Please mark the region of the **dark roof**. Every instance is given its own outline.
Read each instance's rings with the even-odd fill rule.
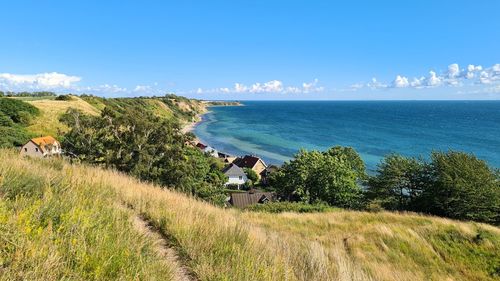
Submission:
[[[256,192],[254,193],[248,192],[244,193],[231,193],[230,203],[234,206],[239,208],[243,208],[247,206],[260,203],[264,203],[270,201],[274,201],[275,199],[275,194],[272,192]]]
[[[229,164],[225,169],[224,167],[223,172],[226,176],[230,177],[231,176],[237,176],[235,177],[241,176],[245,176],[243,169],[234,164]]]
[[[218,157],[221,158],[225,158],[232,157],[231,155],[226,153],[220,152],[218,152]]]
[[[196,148],[197,147],[201,149],[205,149],[207,146],[199,142],[196,144]]]
[[[252,168],[256,165],[259,160],[263,162],[264,163],[259,157],[248,155],[246,155],[242,158],[238,158],[232,163],[234,163],[240,167],[245,168]]]
[[[261,172],[261,175],[268,175],[275,172],[279,170],[279,167],[275,165],[270,165],[266,167],[266,169]]]

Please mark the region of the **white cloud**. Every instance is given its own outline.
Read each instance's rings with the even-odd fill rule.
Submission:
[[[412,78],[399,74],[391,83],[387,84],[380,82],[372,77],[372,81],[367,83],[358,83],[350,86],[350,90],[355,90],[363,88],[379,89],[382,88],[418,88],[416,89],[445,86],[455,86],[455,87],[467,85],[500,83],[500,64],[496,64],[489,68],[485,68],[480,65],[469,64],[465,69],[461,69],[457,62],[449,65],[445,71],[440,73],[432,70],[430,71],[428,76],[424,76]]]
[[[100,91],[106,93],[115,93],[126,92],[128,91],[127,88],[123,88],[116,85],[103,84],[94,88],[90,88],[95,91]]]
[[[404,88],[409,86],[409,83],[408,78],[403,76],[397,75],[397,76],[393,82],[392,83],[393,87],[398,88]]]
[[[441,83],[441,78],[437,76],[436,72],[432,71],[430,71],[429,74],[430,75],[427,79],[426,81],[426,85],[430,87],[439,86]]]
[[[69,89],[75,86],[75,83],[81,81],[81,78],[76,76],[72,76],[55,72],[47,73],[31,74],[27,75],[6,73],[0,73],[0,81],[2,84],[10,89],[16,90],[23,89],[37,90],[60,89]]]
[[[454,78],[459,76],[460,74],[460,69],[458,64],[455,63],[448,66],[448,77],[450,78]]]
[[[195,91],[191,91],[199,94],[204,93],[305,93],[322,92],[324,89],[324,87],[318,85],[320,80],[315,79],[311,82],[304,82],[301,87],[293,86],[285,86],[283,82],[279,80],[272,80],[264,83],[258,82],[247,86],[247,85],[240,83],[235,83],[232,88],[226,87],[217,88],[213,89],[205,89],[199,88]]]

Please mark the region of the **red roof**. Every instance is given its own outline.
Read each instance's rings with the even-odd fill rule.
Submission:
[[[252,169],[257,163],[259,160],[262,161],[261,159],[255,156],[247,155],[246,154],[243,158],[239,158],[234,161],[233,163],[234,163],[238,166],[244,168],[248,168]]]
[[[197,147],[201,149],[205,149],[207,146],[199,142],[196,144],[196,148]]]
[[[54,145],[59,144],[57,140],[51,136],[46,136],[44,137],[40,137],[31,139],[32,142],[39,146],[42,151],[43,153],[47,147]]]

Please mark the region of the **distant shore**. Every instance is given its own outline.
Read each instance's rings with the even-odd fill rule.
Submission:
[[[184,124],[182,128],[181,127],[181,132],[184,134],[191,132],[192,133],[197,125],[203,121],[203,115],[204,115],[210,112],[208,108],[210,107],[227,106],[243,106],[242,102],[236,101],[204,101],[202,102],[203,106],[202,112],[196,114],[195,118],[194,116],[194,121]],[[199,141],[200,140],[196,137],[195,136],[195,141]]]

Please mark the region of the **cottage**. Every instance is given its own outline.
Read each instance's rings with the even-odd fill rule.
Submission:
[[[236,185],[239,190],[241,186],[245,184],[248,179],[242,168],[241,168],[234,164],[230,164],[230,165],[226,167],[223,171],[224,174],[228,177],[228,181],[225,184],[225,186],[232,185]]]
[[[209,154],[211,156],[217,158],[218,156],[218,151],[215,149],[209,146],[208,146],[204,149],[203,150],[204,152]]]
[[[29,141],[24,145],[22,147],[19,154],[23,155],[36,157],[40,157],[59,156],[62,152],[60,143],[56,139],[51,136],[46,136],[44,137],[34,138]]]
[[[229,163],[227,164],[233,163],[236,158],[236,157],[233,156],[225,153],[219,152],[218,153],[218,158],[222,160],[225,163]]]
[[[275,165],[271,165],[267,167],[266,168],[265,170],[261,172],[261,183],[264,185],[268,185],[269,183],[269,176],[273,173],[279,170],[279,167]]]
[[[231,193],[230,196],[229,203],[233,206],[239,208],[244,208],[251,205],[256,204],[263,204],[268,202],[272,202],[276,200],[276,195],[272,192],[260,192],[251,191],[243,193]]]
[[[246,155],[242,158],[237,158],[233,163],[242,168],[249,168],[253,170],[258,176],[260,178],[261,178],[261,174],[266,168],[267,167],[264,161],[260,158],[256,156],[250,155]]]
[[[203,149],[207,148],[207,146],[200,142],[199,141],[196,145],[196,147],[200,149],[201,150],[205,150]]]

